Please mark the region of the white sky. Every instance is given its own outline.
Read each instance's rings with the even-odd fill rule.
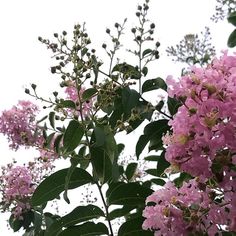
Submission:
[[[128,17],[127,32],[130,32],[130,28],[135,25],[135,13],[137,5],[143,1],[135,0],[38,0],[2,0],[0,3],[0,80],[1,84],[0,89],[0,110],[9,108],[16,103],[18,99],[25,99],[29,98],[24,94],[24,88],[31,83],[37,83],[42,91],[54,92],[56,85],[56,77],[51,74],[49,69],[51,64],[50,55],[45,46],[39,43],[37,39],[39,35],[46,38],[53,38],[53,33],[65,30],[69,32],[73,30],[73,24],[86,22],[86,27],[93,43],[98,46],[109,40],[105,32],[106,27],[112,28],[115,22],[122,22],[124,18]],[[210,26],[213,38],[213,42],[216,47],[218,55],[220,50],[227,48],[226,42],[230,32],[233,30],[233,27],[225,22],[216,24],[210,21],[210,17],[214,11],[215,0],[151,0],[150,7],[151,5],[149,19],[156,24],[156,37],[161,43],[161,59],[156,62],[156,76],[160,76],[164,78],[170,74],[179,75],[180,70],[165,54],[165,49],[167,46],[174,45],[180,41],[186,33],[199,33],[203,30],[205,26]],[[9,161],[12,156],[23,159],[24,155],[17,153],[9,152],[6,143],[1,138],[1,148],[2,156],[0,160],[0,165]],[[1,213],[0,222],[1,235],[18,235],[8,231],[5,220],[5,216]],[[105,53],[100,57],[106,57]]]

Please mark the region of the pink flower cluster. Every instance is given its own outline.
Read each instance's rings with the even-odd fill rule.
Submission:
[[[83,88],[82,86],[78,92],[78,88],[76,86],[75,82],[71,82],[70,80],[69,84],[70,85],[66,87],[65,92],[67,94],[67,98],[70,99],[77,104],[78,104],[76,111],[70,110],[70,111],[73,115],[74,113],[79,116],[83,115],[83,117],[87,117],[90,116],[94,100],[92,99],[88,101],[83,101],[82,96],[82,95],[85,90],[84,86]],[[77,113],[79,112],[82,107],[82,112]],[[82,105],[81,103],[82,101]]]
[[[46,165],[43,161],[35,160],[35,162],[30,162],[26,165],[21,166],[13,164],[9,164],[5,167],[2,167],[1,170],[0,187],[2,198],[1,203],[1,207],[3,211],[11,211],[15,218],[21,218],[23,213],[30,210],[31,208],[30,202],[30,198],[38,184],[42,181],[43,177],[54,167]]]
[[[230,200],[231,203],[227,202],[222,202],[218,204],[212,201],[212,197],[215,193],[208,187],[194,180],[190,180],[189,182],[184,183],[182,187],[178,189],[170,182],[166,183],[163,189],[158,190],[147,198],[147,203],[152,203],[152,205],[145,208],[143,215],[146,219],[142,225],[145,230],[149,229],[155,231],[155,236],[159,236],[163,235],[170,236],[178,235],[182,236],[189,235],[192,233],[199,233],[196,235],[205,235],[214,236],[220,232],[220,225],[227,226],[227,230],[233,231],[236,230],[235,212],[228,212],[227,210],[229,206],[234,200]]]
[[[153,202],[154,206],[147,206],[142,214],[146,217],[143,226],[144,229],[150,229],[155,232],[155,236],[160,235],[189,235],[194,232],[198,235],[221,235],[220,231],[236,231],[236,141],[236,56],[229,56],[226,51],[219,59],[214,59],[212,63],[205,68],[200,68],[192,67],[192,72],[182,77],[180,81],[176,81],[170,77],[167,79],[169,95],[178,99],[184,104],[179,108],[177,113],[169,123],[172,127],[172,134],[166,134],[163,138],[163,142],[166,147],[165,159],[170,162],[172,167],[196,177],[178,189],[171,183],[167,183],[163,189],[157,191],[147,198],[147,202]]]
[[[218,59],[213,60],[212,64],[205,68],[199,68],[193,67],[191,74],[182,77],[178,82],[169,77],[167,81],[169,87],[168,92],[170,96],[174,96],[181,100],[183,104],[179,109],[173,120],[169,122],[173,129],[173,133],[167,142],[166,159],[171,163],[179,166],[181,170],[186,172],[194,176],[199,176],[207,179],[215,173],[214,164],[221,162],[226,166],[231,163],[233,157],[236,152],[236,86],[236,56],[228,56],[226,52]]]
[[[41,134],[37,128],[35,118],[38,111],[38,107],[29,101],[19,101],[17,106],[13,106],[10,110],[3,111],[0,117],[0,133],[4,134],[8,139],[10,148],[16,150],[21,146],[31,146],[36,143],[38,143],[41,138]]]

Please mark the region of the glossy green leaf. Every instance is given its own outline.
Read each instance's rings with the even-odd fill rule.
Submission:
[[[76,107],[75,103],[71,100],[61,100],[59,104],[56,105],[60,108],[70,108],[75,109]]]
[[[9,224],[10,226],[13,230],[15,232],[19,231],[20,229],[23,225],[23,220],[18,219],[13,216],[15,215],[11,215],[9,219]]]
[[[162,179],[158,178],[154,178],[150,180],[152,181],[151,182],[155,183],[155,184],[160,186],[164,186],[166,182]]]
[[[63,227],[68,227],[73,226],[79,223],[87,221],[93,219],[101,217],[104,217],[104,212],[98,207],[94,205],[88,204],[90,205],[76,207],[73,211],[66,215],[62,217],[58,220],[51,224],[51,226],[46,231],[46,232],[45,236],[53,236],[57,235],[61,232]]]
[[[122,90],[122,102],[124,114],[124,119],[125,119],[129,118],[132,109],[139,106],[140,100],[139,102],[140,96],[140,95],[136,90],[132,89],[129,89],[128,87],[123,89]]]
[[[71,165],[68,169],[67,175],[66,175],[65,179],[65,183],[63,197],[65,201],[66,201],[69,205],[70,201],[68,197],[68,191],[71,178],[74,171],[79,163],[79,159],[82,158],[83,158],[83,156],[79,157],[81,156],[74,156],[70,159]]]
[[[153,192],[151,189],[143,187],[137,183],[119,183],[109,187],[112,189],[108,189],[107,197],[107,201],[109,205],[137,205],[135,206],[145,205],[145,201],[147,197],[148,196]]]
[[[115,209],[109,213],[109,218],[112,220],[116,218],[123,217],[121,216],[126,216],[129,212],[136,208],[136,206],[128,206],[130,205],[126,206],[126,205],[121,208]]]
[[[158,175],[157,170],[156,168],[151,168],[153,169],[146,169],[145,171],[147,174],[159,177],[159,173]]]
[[[163,89],[161,90],[167,91],[167,86],[164,80],[158,77],[159,78],[147,80],[143,83],[142,88],[142,93],[158,89]]]
[[[145,56],[152,53],[154,51],[151,49],[145,49],[142,54],[142,57],[146,57]]]
[[[139,139],[136,145],[136,154],[138,160],[139,158],[139,157],[142,152],[148,143],[149,141],[149,137],[146,135],[141,135],[139,138]]]
[[[162,177],[160,176],[164,177],[163,175],[165,170],[170,166],[170,163],[166,161],[165,157],[165,153],[164,150],[160,156],[150,156],[152,160],[153,157],[157,162],[157,166],[156,168],[146,169],[145,172],[149,174],[157,177]]]
[[[90,143],[91,147],[91,161],[94,168],[96,174],[99,178],[102,184],[103,183],[107,182],[108,180],[112,178],[117,179],[119,176],[119,171],[117,163],[117,159],[119,154],[118,149],[118,147],[115,140],[114,135],[111,129],[108,125],[99,125],[94,128],[94,131],[92,135]]]
[[[93,166],[93,168],[95,172],[102,184],[107,182],[107,181],[111,179],[112,175],[112,164],[111,160],[108,155],[106,151],[102,148],[96,147],[92,147],[91,150],[91,162]]]
[[[70,152],[72,151],[79,145],[82,138],[84,134],[84,130],[82,126],[79,121],[73,120],[71,120],[65,132],[63,140],[63,144],[66,151],[66,152]]]
[[[53,223],[56,221],[60,220],[61,217],[57,215],[54,215],[48,212],[46,212],[45,214],[44,212],[44,217],[46,229],[50,229],[49,228],[52,224]]]
[[[48,201],[52,200],[59,196],[60,193],[64,191],[65,185],[65,180],[68,173],[68,168],[57,171],[57,172],[54,173],[41,182],[41,183],[35,190],[31,200],[32,205],[35,206],[41,205]],[[76,167],[72,174],[70,179],[68,189],[71,189],[79,187],[88,183],[92,183],[93,179],[89,173],[84,170]]]
[[[33,221],[34,226],[35,230],[36,233],[37,231],[37,233],[41,231],[41,228],[43,220],[42,214],[37,212],[38,211],[34,211],[33,214],[34,214]]]
[[[136,145],[136,155],[138,159],[139,157],[139,156],[148,143],[149,143],[149,151],[154,150],[162,150],[163,148],[162,136],[168,131],[170,130],[170,126],[168,124],[169,121],[165,119],[161,119],[163,120],[159,120],[152,122],[145,126],[144,131],[144,135],[141,135]]]
[[[136,171],[137,167],[138,164],[136,163],[129,163],[125,171],[125,174],[128,180],[131,180],[133,177]]]
[[[106,136],[103,128],[101,127],[95,127],[94,130],[94,136],[95,134],[94,140],[95,140],[93,144],[93,146],[99,147],[104,146],[106,140]]]
[[[50,112],[49,115],[49,121],[52,128],[55,128],[55,112]]]
[[[232,12],[228,17],[227,19],[229,23],[234,24],[232,25],[236,26],[236,12]]]
[[[170,164],[167,160],[166,162],[165,156],[165,152],[163,151],[158,160],[157,167],[157,176],[161,176],[166,177],[162,174],[164,174],[164,172],[166,169],[167,168],[171,165]]]
[[[174,98],[168,97],[167,103],[168,107],[168,109],[170,113],[172,116],[176,114],[178,110],[178,109],[182,104],[182,103]]]
[[[118,234],[118,236],[153,236],[153,232],[147,230],[143,230],[142,227],[143,221],[144,223],[144,218],[142,217],[138,217],[140,218],[135,218],[125,222],[126,223],[123,223],[119,229]]]
[[[148,66],[147,68],[146,66],[142,68],[142,72],[145,77],[148,73]]]
[[[60,135],[56,136],[54,143],[54,151],[55,149],[56,153],[59,153],[59,150],[61,146],[62,141],[61,143],[63,136],[63,134],[58,134]]]
[[[101,223],[97,223],[97,224],[93,222],[86,222],[86,223],[76,226],[69,227],[62,231],[58,236],[91,236],[104,235],[108,235],[109,233],[109,232],[105,224]]]
[[[227,42],[228,47],[232,48],[236,46],[236,28],[230,35]]]
[[[157,163],[159,156],[155,155],[151,155],[144,158],[146,159],[144,160],[149,161],[156,161]]]
[[[82,99],[85,101],[90,99],[97,93],[97,89],[93,88],[88,88],[90,89],[85,90],[82,95]]]

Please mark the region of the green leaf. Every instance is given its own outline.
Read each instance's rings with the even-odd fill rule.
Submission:
[[[130,118],[129,117],[131,113],[131,110],[139,105],[140,94],[135,90],[133,89],[129,89],[128,87],[123,89],[122,90],[122,102],[124,114],[124,119]]]
[[[93,144],[94,146],[99,147],[104,146],[106,137],[104,130],[102,127],[95,127],[94,130],[94,136],[95,134],[94,140],[95,140]]]
[[[230,35],[227,42],[228,47],[232,48],[236,46],[236,28]]]
[[[70,160],[71,164],[70,168],[68,170],[67,174],[65,178],[65,184],[64,191],[65,189],[63,196],[64,200],[69,204],[70,204],[70,201],[68,197],[68,191],[71,178],[71,177],[79,162],[80,157],[78,156],[73,156]],[[83,156],[82,157],[83,159]]]
[[[109,205],[134,205],[136,206],[145,205],[145,201],[146,199],[153,191],[150,189],[142,186],[137,183],[117,183],[113,185],[108,189],[107,196],[107,201]]]
[[[109,213],[109,218],[112,220],[116,218],[123,217],[121,216],[126,216],[129,212],[136,208],[136,206],[122,206],[124,207],[120,208],[114,210]]]
[[[144,50],[142,54],[142,58],[143,58],[147,55],[152,53],[154,51],[151,49],[147,49],[145,50]]]
[[[54,173],[41,182],[41,183],[35,190],[31,200],[32,205],[35,206],[41,205],[48,201],[52,200],[59,196],[60,193],[64,191],[65,185],[65,180],[68,173],[68,168],[57,171],[57,172]],[[76,168],[73,172],[70,179],[68,189],[71,189],[79,187],[88,183],[93,183],[93,179],[89,173],[82,169],[78,168]]]
[[[170,163],[166,161],[165,156],[165,152],[163,151],[160,156],[156,156],[157,165],[156,169],[149,169],[145,170],[145,172],[151,175],[159,177],[163,176],[164,177],[163,175],[165,170],[170,166]],[[154,155],[153,157],[155,157]]]
[[[106,183],[107,181],[111,179],[112,175],[112,163],[107,153],[103,148],[93,147],[91,149],[91,161],[95,172],[102,184]]]
[[[115,65],[112,71],[113,72],[118,72],[123,73],[123,74],[127,80],[129,78],[134,79],[140,79],[141,77],[141,73],[137,70],[139,69],[135,67],[126,63],[123,63]]]
[[[59,104],[56,105],[60,108],[70,108],[75,109],[76,107],[75,103],[71,100],[61,100]]]
[[[158,161],[159,156],[155,155],[151,155],[144,158],[146,159],[144,160],[149,161]]]
[[[142,72],[145,77],[148,73],[148,68],[146,66],[142,68]]]
[[[33,222],[35,230],[35,232],[39,232],[41,231],[42,221],[42,214],[41,214],[36,211],[33,212],[34,215],[33,220],[34,218]]]
[[[167,91],[167,86],[164,80],[158,77],[159,78],[147,80],[143,83],[142,88],[142,93],[158,89],[163,89],[161,90]]]
[[[172,116],[176,114],[178,110],[179,107],[182,106],[182,103],[174,98],[168,97],[167,103],[168,107],[168,109],[170,113]]]
[[[129,163],[125,171],[125,174],[128,180],[131,180],[133,177],[136,171],[137,167],[138,164],[136,163]]]
[[[149,169],[145,170],[146,173],[151,175],[159,177],[159,174],[157,173],[157,169]]]
[[[65,132],[63,140],[64,147],[66,151],[66,152],[70,152],[74,150],[79,144],[84,134],[84,130],[82,126],[79,122],[80,121],[72,120],[69,124]]]
[[[29,230],[29,227],[34,220],[34,215],[33,211],[30,210],[22,214],[23,220],[23,228],[27,230],[28,228]]]
[[[62,229],[64,227],[68,227],[73,226],[79,223],[87,221],[93,219],[101,217],[104,217],[104,212],[98,207],[94,205],[88,204],[90,205],[76,207],[73,211],[66,215],[62,217],[58,220],[51,224],[51,226],[46,231],[46,232],[45,236],[53,236],[58,235],[58,234]]]
[[[91,147],[91,161],[93,165],[95,172],[98,176],[101,182],[103,183],[107,182],[107,181],[112,178],[116,178],[115,179],[119,177],[119,173],[117,164],[117,159],[119,154],[118,152],[118,148],[112,131],[108,125],[100,125],[96,127],[95,126],[91,139],[90,143]]]
[[[232,12],[228,17],[227,19],[229,23],[234,24],[232,25],[236,26],[236,12]]]
[[[54,222],[60,219],[62,217],[57,216],[59,215],[54,215],[48,212],[46,212],[45,214],[44,212],[44,217],[46,229],[48,229],[52,224]]]
[[[55,112],[50,112],[49,115],[49,121],[52,128],[55,128]]]
[[[150,182],[152,182],[160,186],[164,186],[166,182],[162,179],[158,178],[154,178],[150,180],[152,181]]]
[[[75,226],[69,227],[61,232],[58,236],[91,236],[104,235],[108,235],[109,233],[109,232],[105,224],[101,223],[97,223],[97,224],[93,222],[87,222],[78,226]]]
[[[56,136],[54,143],[54,149],[58,154],[59,152],[59,150],[61,145],[61,141],[63,137],[63,134],[58,134],[60,135]]]
[[[138,160],[139,158],[139,157],[142,152],[148,143],[149,141],[149,137],[146,135],[141,135],[139,138],[139,139],[136,145],[136,154]]]
[[[92,97],[97,93],[97,89],[93,88],[88,88],[90,89],[85,90],[82,95],[82,99],[85,101],[91,99],[91,97]]]
[[[15,215],[11,215],[9,219],[9,224],[10,226],[13,230],[15,232],[19,231],[20,229],[23,225],[23,220],[18,219],[13,216]]]
[[[165,156],[165,152],[163,151],[159,158],[157,165],[157,176],[161,176],[165,177],[164,176],[163,174],[166,169],[167,168],[171,165],[170,164],[167,160],[166,162]]]
[[[153,232],[152,232],[145,230],[142,229],[142,225],[144,221],[144,218],[142,217],[138,217],[140,218],[135,218],[125,222],[126,223],[123,223],[119,229],[118,234],[118,236],[153,236]]]
[[[154,150],[162,150],[163,148],[162,136],[169,130],[170,130],[170,126],[168,124],[169,121],[165,119],[161,119],[150,123],[144,128],[144,135],[141,135],[136,145],[136,155],[138,159],[139,157],[139,156],[148,143],[149,143],[149,151]]]

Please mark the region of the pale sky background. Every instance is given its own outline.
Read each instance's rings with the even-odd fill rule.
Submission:
[[[135,13],[138,4],[144,1],[132,0],[23,0],[1,0],[0,5],[0,78],[1,83],[0,90],[0,110],[11,108],[20,99],[30,99],[24,92],[24,88],[28,86],[32,83],[38,84],[39,90],[47,95],[55,90],[58,80],[50,72],[50,65],[53,64],[50,58],[51,54],[37,39],[40,36],[53,39],[53,33],[63,31],[72,32],[74,23],[81,23],[86,22],[86,26],[89,35],[95,48],[105,42],[109,40],[105,32],[107,27],[112,29],[115,22],[122,22],[127,16],[128,20],[126,27],[126,32],[131,36],[130,32],[131,27],[135,25],[136,19]],[[220,55],[220,50],[227,48],[226,41],[233,27],[225,21],[216,24],[209,20],[214,12],[215,0],[151,0],[149,15],[149,19],[156,24],[156,39],[161,42],[160,53],[160,59],[156,62],[156,75],[165,78],[170,74],[174,75],[178,77],[180,74],[180,67],[174,64],[169,57],[167,58],[165,51],[167,46],[176,45],[187,33],[199,33],[203,30],[205,26],[209,26],[213,37],[213,45],[216,46],[217,54]],[[31,153],[19,152],[17,153],[9,151],[5,139],[1,137],[1,152],[0,165],[10,162],[12,157],[22,160]],[[0,214],[0,227],[1,231],[0,235],[21,235],[8,230],[6,222],[6,214]],[[105,52],[100,55],[101,58],[106,57]],[[132,44],[132,40],[130,36],[130,41]]]

